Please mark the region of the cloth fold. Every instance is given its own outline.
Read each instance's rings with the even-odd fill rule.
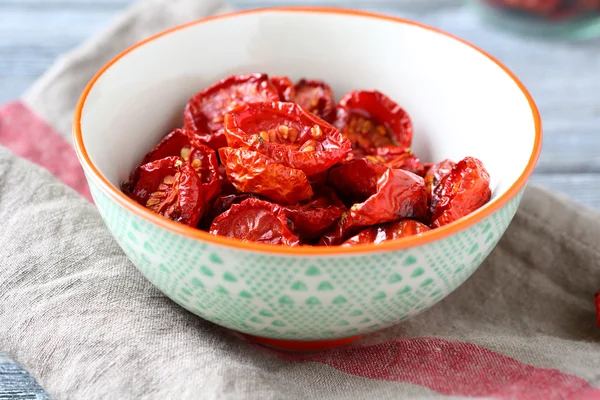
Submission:
[[[25,95],[24,103],[12,103],[0,110],[0,142],[27,161],[0,147],[0,261],[0,350],[23,365],[55,399],[314,399],[422,399],[441,398],[600,399],[600,331],[595,325],[593,294],[600,288],[600,216],[534,185],[528,188],[511,226],[492,254],[468,281],[439,304],[400,325],[372,335],[351,346],[322,353],[294,354],[264,349],[227,330],[192,315],[162,295],[131,264],[110,235],[93,205],[76,193],[87,195],[80,168],[72,163],[73,151],[69,145],[73,107],[85,84],[102,65],[123,48],[166,27],[228,9],[219,1],[173,0],[150,0],[133,6],[103,34],[62,59]],[[22,145],[43,137],[47,152]],[[14,129],[17,124],[22,128],[17,136]]]

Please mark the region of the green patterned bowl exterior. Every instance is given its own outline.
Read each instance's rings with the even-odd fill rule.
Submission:
[[[462,284],[477,268],[494,248],[512,220],[522,196],[522,190],[503,207],[481,221],[453,235],[420,246],[398,251],[352,255],[316,256],[293,256],[238,250],[186,237],[162,228],[128,211],[102,191],[88,175],[91,192],[103,219],[126,254],[141,272],[168,297],[191,312],[216,324],[244,333],[261,337],[294,341],[330,340],[366,334],[401,322],[434,305]]]

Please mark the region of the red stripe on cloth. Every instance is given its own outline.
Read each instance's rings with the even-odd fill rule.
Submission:
[[[517,360],[470,343],[457,342],[436,338],[407,338],[366,346],[351,346],[319,353],[288,353],[274,351],[278,357],[293,362],[313,362],[325,364],[348,374],[381,381],[406,382],[426,387],[441,394],[448,395],[477,397],[482,396],[506,399],[536,400],[567,399],[600,399],[600,390],[590,386],[584,379],[553,369],[539,368],[522,363]]]
[[[70,144],[56,131],[22,102],[16,101],[7,104],[0,108],[0,144],[8,148],[17,155],[41,166],[46,169],[61,181],[75,190],[88,200],[92,201],[87,182],[74,150]]]

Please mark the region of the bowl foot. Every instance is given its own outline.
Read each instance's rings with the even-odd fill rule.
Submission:
[[[294,352],[313,352],[326,350],[346,345],[362,338],[363,336],[357,336],[346,338],[333,340],[319,341],[291,341],[274,339],[259,337],[248,335],[243,335],[248,339],[266,347],[272,348],[278,350]]]

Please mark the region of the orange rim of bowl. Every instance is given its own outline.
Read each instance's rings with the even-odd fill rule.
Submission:
[[[464,230],[491,215],[504,206],[525,186],[535,167],[541,151],[542,141],[542,130],[539,112],[532,97],[520,80],[505,66],[492,56],[468,42],[444,31],[416,22],[388,15],[356,10],[327,7],[274,7],[241,11],[208,17],[177,26],[154,35],[126,49],[105,65],[92,79],[86,87],[77,105],[74,117],[74,129],[73,133],[76,151],[82,165],[113,200],[139,217],[174,233],[213,244],[248,251],[286,255],[341,255],[399,250],[426,244],[445,238]],[[103,176],[90,159],[82,139],[81,117],[88,95],[100,77],[114,64],[131,52],[146,44],[171,33],[202,23],[249,14],[269,13],[267,12],[291,12],[347,15],[378,19],[415,26],[438,33],[467,45],[486,57],[503,70],[515,83],[529,102],[535,127],[535,138],[532,152],[526,167],[516,182],[503,194],[478,210],[452,223],[416,236],[407,237],[377,245],[370,244],[347,247],[325,247],[309,246],[291,247],[263,244],[212,235],[206,232],[174,222],[150,211],[129,198]]]

